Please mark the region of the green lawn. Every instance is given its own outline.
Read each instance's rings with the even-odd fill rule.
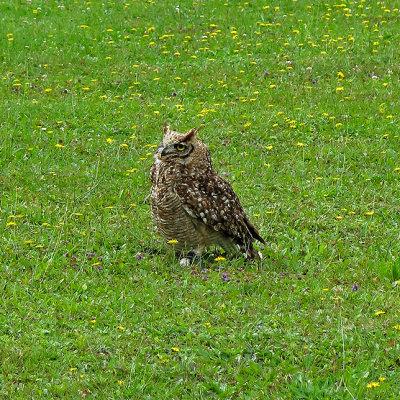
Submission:
[[[140,1],[0,0],[0,399],[98,398],[103,399],[400,399],[400,80],[400,14],[398,1],[352,1],[347,3],[299,1]],[[185,269],[164,247],[150,217],[148,172],[154,150],[161,139],[163,122],[180,131],[206,124],[200,135],[211,151],[215,169],[230,181],[250,217],[266,241],[261,264],[244,263],[240,258],[215,261],[213,251],[200,264]]]

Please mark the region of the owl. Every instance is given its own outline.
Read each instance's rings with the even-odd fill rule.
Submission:
[[[265,242],[247,216],[241,204],[231,185],[213,170],[209,149],[197,136],[200,128],[194,128],[185,133],[178,133],[165,126],[162,143],[154,154],[155,160],[150,169],[151,191],[151,211],[159,232],[168,246],[172,247],[178,255],[186,255],[181,261],[181,265],[186,265],[202,254],[208,246],[217,246],[222,248],[228,253],[240,252],[248,259],[259,258],[259,254],[253,246],[254,241]]]

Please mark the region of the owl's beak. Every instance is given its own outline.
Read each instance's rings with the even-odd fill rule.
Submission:
[[[173,152],[174,152],[174,148],[172,146],[169,146],[162,148],[161,155],[163,157]]]

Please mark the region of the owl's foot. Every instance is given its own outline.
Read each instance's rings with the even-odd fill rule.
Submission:
[[[193,264],[196,260],[200,258],[198,254],[195,253],[197,252],[191,251],[187,253],[185,257],[180,260],[180,266],[185,267],[187,267]]]

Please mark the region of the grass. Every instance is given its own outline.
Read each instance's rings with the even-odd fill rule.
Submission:
[[[1,2],[0,47],[0,98],[3,113],[0,122],[0,398],[86,398],[365,399],[400,398],[399,241],[400,156],[399,119],[399,12],[395,1],[346,3],[234,1],[181,1],[178,6],[168,1],[88,2],[35,1]],[[223,261],[205,260],[201,267],[181,268],[172,254],[166,253],[150,218],[148,170],[152,162],[153,148],[160,142],[164,120],[180,131],[205,123],[201,136],[211,149],[215,168],[228,178],[267,243],[261,264],[244,264],[240,258]],[[158,250],[151,255],[145,248]]]

